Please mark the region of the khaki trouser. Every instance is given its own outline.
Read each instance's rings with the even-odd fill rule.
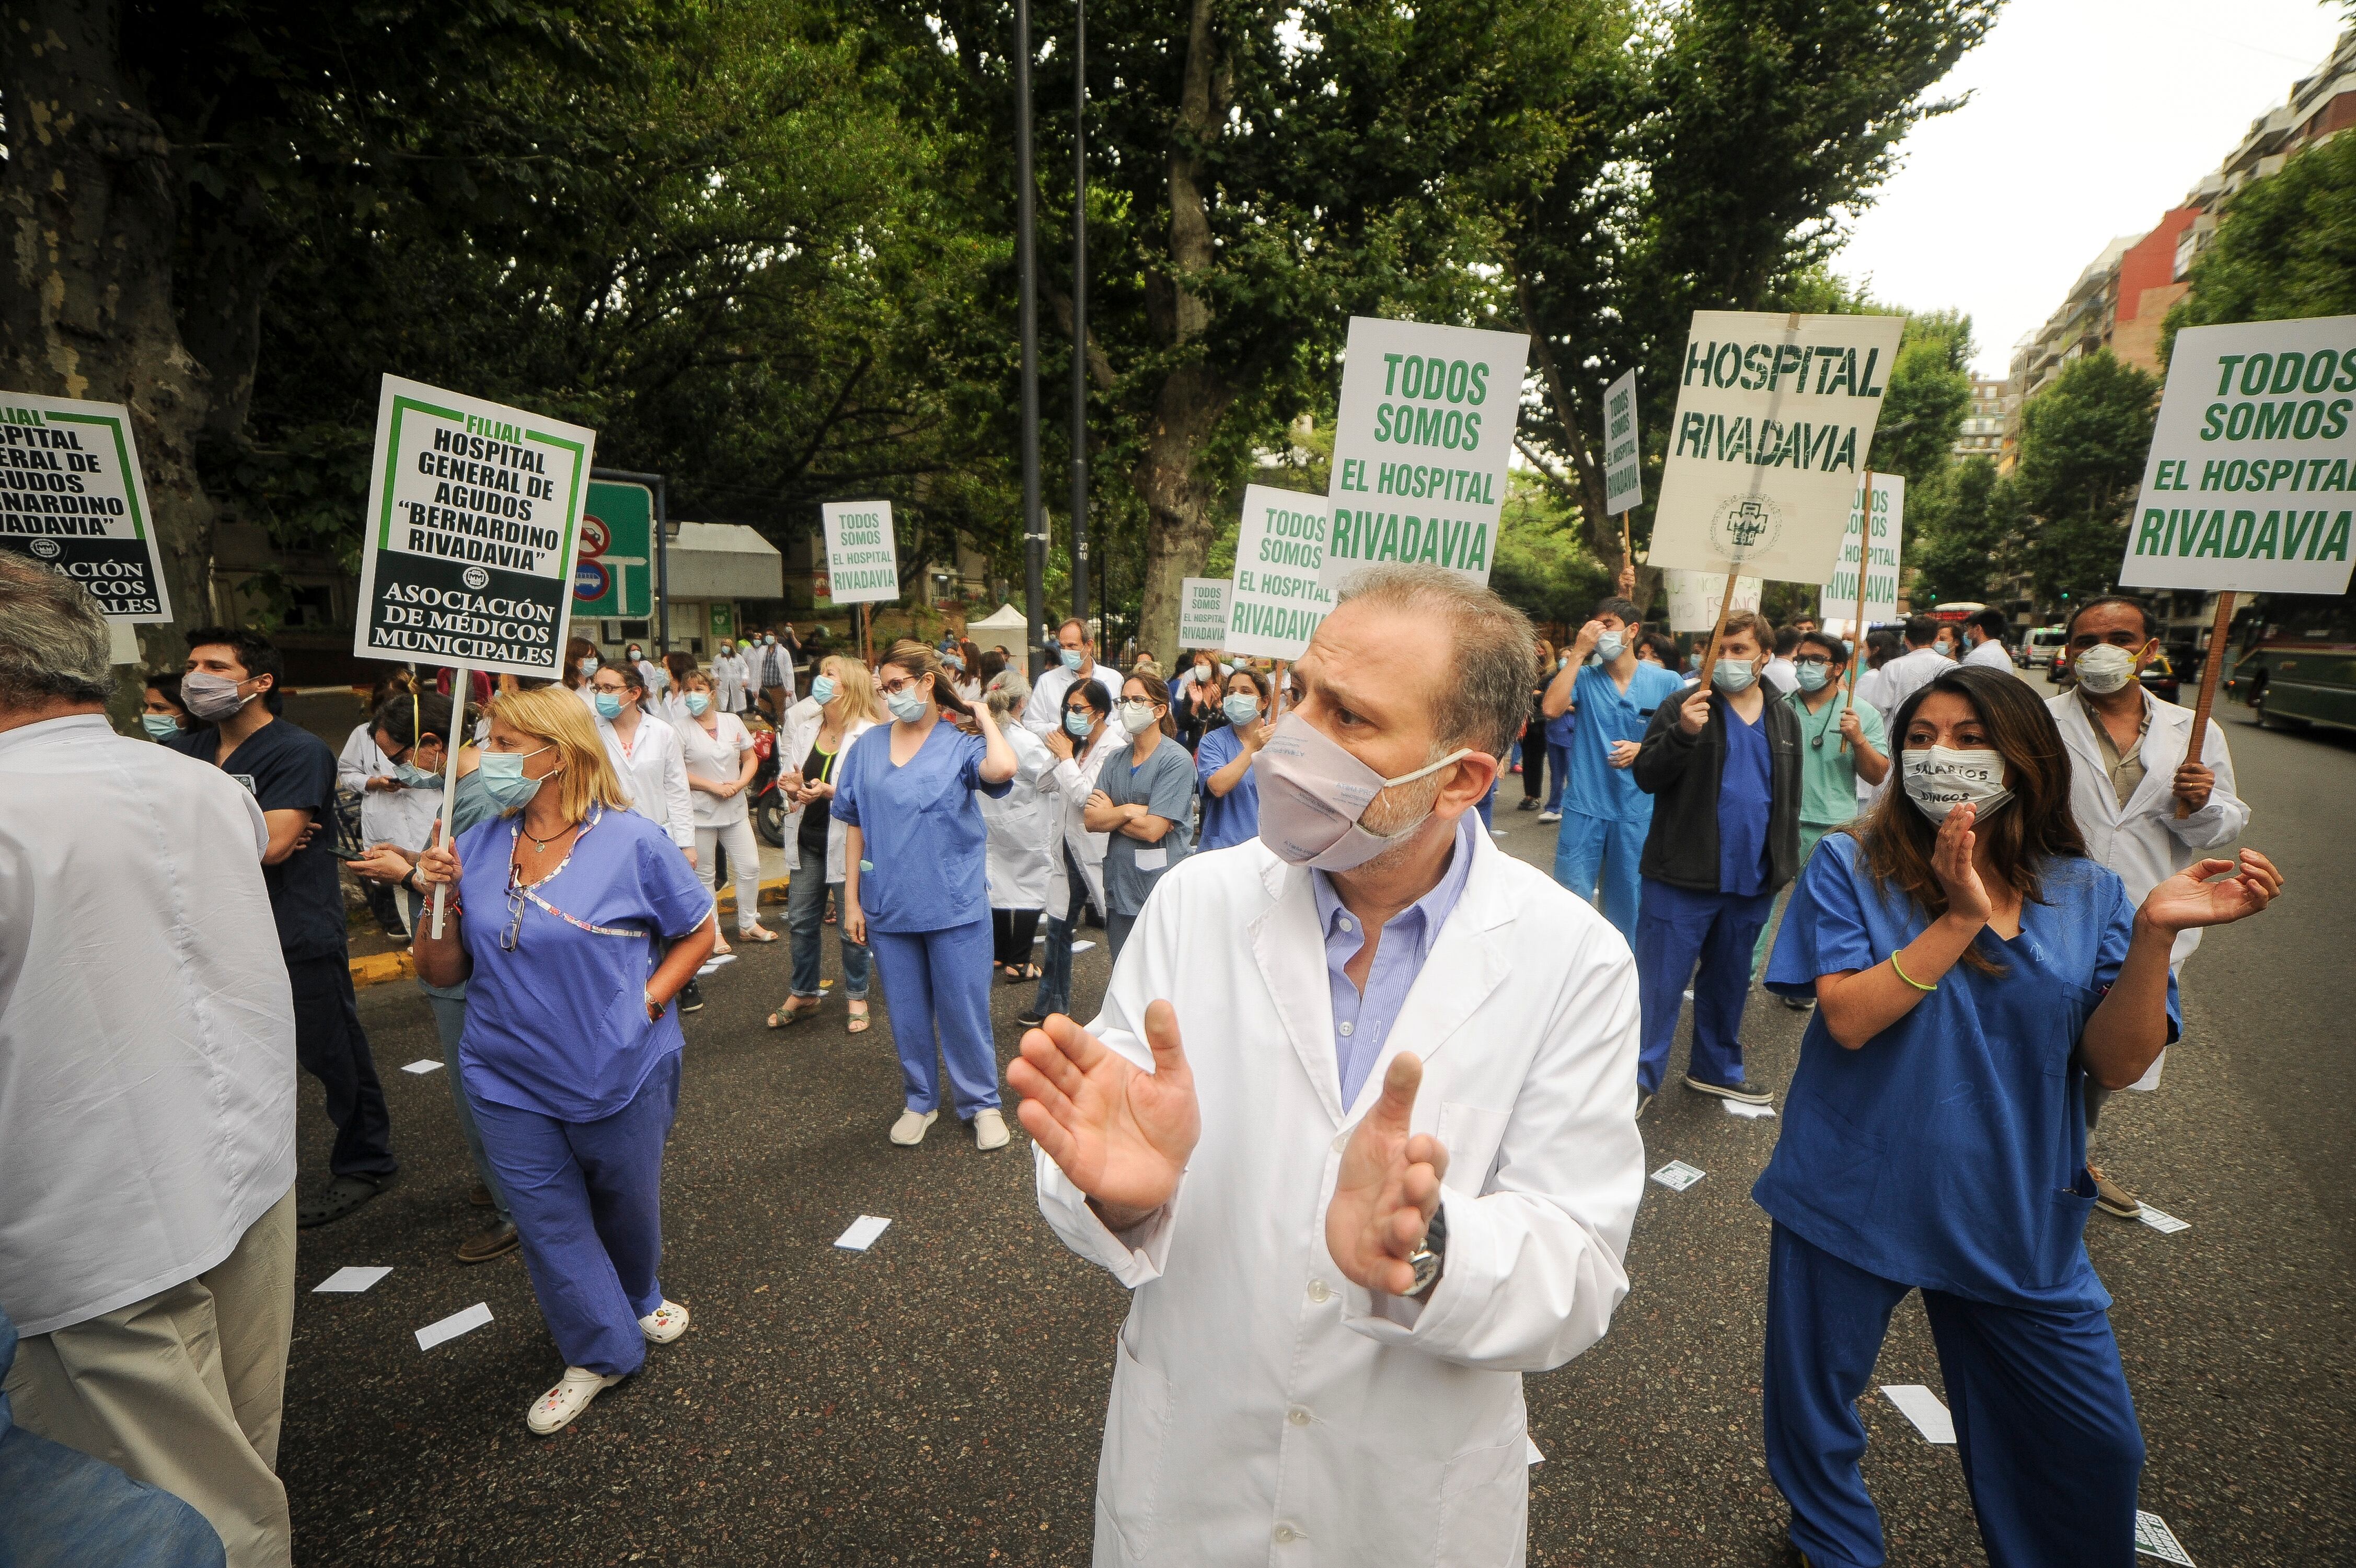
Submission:
[[[22,1341],[5,1386],[16,1423],[181,1498],[204,1515],[222,1538],[230,1568],[289,1568],[292,1534],[286,1493],[274,1472],[294,1308],[294,1197],[291,1190],[250,1228],[227,1260],[199,1276],[113,1312]]]

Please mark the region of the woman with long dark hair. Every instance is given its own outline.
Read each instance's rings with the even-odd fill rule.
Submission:
[[[2132,1084],[2178,1031],[2169,953],[2178,930],[2236,921],[2266,908],[2283,881],[2263,854],[2201,862],[2132,905],[2117,875],[2089,859],[2070,810],[2070,765],[2052,717],[2030,688],[2007,672],[1963,667],[1938,674],[1897,712],[1900,780],[1866,820],[1825,836],[1800,877],[1767,972],[1769,989],[1817,1000],[1785,1104],[1781,1140],[1752,1196],[1772,1218],[1764,1385],[1768,1470],[1792,1506],[1791,1542],[1818,1563],[1882,1562],[1879,1520],[1858,1469],[1866,1437],[1857,1413],[1892,1312],[1911,1289],[1922,1290],[1983,1541],[1992,1564],[2132,1564],[2142,1441],[2099,1282],[2081,1239],[2095,1192],[2085,1167],[2084,1089]]]

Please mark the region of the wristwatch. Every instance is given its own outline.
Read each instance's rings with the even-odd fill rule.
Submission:
[[[1447,1239],[1444,1205],[1434,1212],[1421,1243],[1408,1260],[1413,1271],[1413,1283],[1404,1294],[1409,1297],[1420,1297],[1429,1291],[1439,1276],[1443,1262]]]

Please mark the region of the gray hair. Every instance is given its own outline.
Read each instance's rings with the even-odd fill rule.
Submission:
[[[1439,751],[1469,745],[1503,760],[1526,716],[1537,662],[1537,636],[1527,617],[1487,587],[1440,566],[1391,563],[1369,566],[1356,573],[1336,596],[1336,605],[1359,602],[1410,616],[1445,616],[1454,641],[1452,678],[1440,680],[1435,716]]]
[[[993,715],[1001,720],[1011,717],[1026,700],[1028,693],[1018,693],[1013,687],[995,682],[985,691],[984,701]]]
[[[96,600],[74,580],[24,556],[0,549],[0,710],[37,709],[59,701],[73,703],[103,702],[114,693],[109,627]]]

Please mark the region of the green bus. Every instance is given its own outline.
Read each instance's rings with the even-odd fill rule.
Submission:
[[[2236,660],[2223,683],[2229,693],[2250,705],[2258,724],[2300,728],[2314,724],[2356,729],[2356,598],[2271,595],[2260,595],[2254,606],[2235,616]]]

